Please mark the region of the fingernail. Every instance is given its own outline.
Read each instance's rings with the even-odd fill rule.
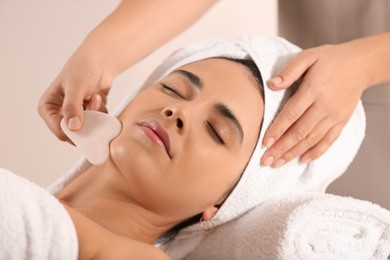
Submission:
[[[274,159],[274,157],[273,156],[269,156],[269,158],[268,156],[264,162],[264,166],[269,166],[273,163]]]
[[[285,164],[286,162],[286,160],[284,159],[280,159],[278,160],[277,160],[273,166],[275,168],[279,168]]]
[[[310,157],[306,157],[306,158],[301,159],[301,163],[306,164],[310,163],[312,160]]]
[[[270,80],[273,84],[277,84],[278,85],[283,83],[283,79],[279,76],[277,76],[275,77]]]
[[[269,148],[274,144],[275,140],[276,139],[272,137],[268,139],[265,144],[266,147]]]
[[[76,116],[75,116],[71,118],[70,118],[68,122],[68,128],[71,130],[77,130],[79,128],[80,124],[80,118]]]

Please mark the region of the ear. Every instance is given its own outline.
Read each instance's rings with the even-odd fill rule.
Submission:
[[[217,207],[213,206],[208,208],[202,213],[202,218],[204,221],[208,221],[213,218],[213,216],[217,213],[218,209]]]

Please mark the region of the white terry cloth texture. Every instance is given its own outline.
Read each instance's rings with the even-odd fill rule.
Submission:
[[[350,260],[387,259],[390,253],[390,212],[370,202],[328,194],[312,193],[297,195],[298,196],[273,198],[266,201],[243,216],[227,224],[222,225],[202,241],[196,250],[185,257],[186,260],[205,259],[242,259],[275,260],[279,259],[294,260]],[[233,240],[231,234],[235,234]]]
[[[180,66],[204,59],[216,57],[225,57],[241,59],[253,59],[262,75],[264,90],[264,108],[263,123],[258,142],[246,168],[235,188],[219,210],[213,219],[216,226],[226,223],[240,216],[254,207],[271,198],[285,194],[293,194],[306,191],[324,192],[327,186],[344,172],[356,154],[364,137],[365,127],[365,116],[363,108],[360,102],[339,137],[322,157],[308,164],[300,164],[297,158],[279,169],[259,166],[260,159],[265,150],[261,143],[265,132],[285,102],[292,94],[295,89],[291,88],[275,92],[268,88],[266,82],[285,66],[287,62],[299,53],[301,49],[285,40],[278,37],[263,37],[255,35],[245,35],[233,40],[219,39],[211,39],[195,43],[175,52],[169,57],[154,71],[141,88],[144,88]],[[180,259],[196,248],[199,243],[205,236],[196,224],[182,230],[167,244],[163,242],[157,245],[165,250],[174,259]],[[61,189],[91,165],[83,158],[72,170],[54,183],[48,188],[50,192],[55,193]],[[134,90],[122,103],[118,108],[115,114],[119,114],[135,95]]]
[[[61,205],[59,201],[44,189],[29,181],[6,170],[0,168],[0,259],[31,260],[76,260],[78,257],[78,241],[76,231],[72,221],[65,208]]]

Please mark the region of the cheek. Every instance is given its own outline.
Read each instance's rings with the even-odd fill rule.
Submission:
[[[130,121],[134,119],[139,115],[151,108],[146,107],[147,102],[146,102],[141,99],[135,99],[127,105],[125,109],[121,112],[118,118],[125,124]]]
[[[154,88],[150,87],[148,87],[137,94],[126,106],[124,110],[120,113],[120,117],[126,118],[131,117],[140,113],[151,110],[161,107],[161,102],[163,102],[163,97],[164,97],[159,91]]]
[[[235,154],[228,153],[224,148],[216,148],[215,146],[210,148],[197,146],[197,148],[188,149],[191,151],[183,155],[178,168],[181,178],[180,182],[193,194],[197,194],[196,196],[202,197],[203,200],[214,205],[221,197],[234,183],[240,176],[245,165],[245,163],[240,163]]]
[[[119,169],[122,173],[126,174],[129,173],[134,165],[132,158],[134,153],[137,152],[135,148],[135,143],[131,140],[135,140],[134,137],[138,134],[133,131],[129,131],[129,128],[123,128],[121,135],[112,141],[110,145],[110,152],[111,158],[114,163]]]
[[[245,166],[250,156],[251,150],[244,147],[227,148],[218,144],[208,136],[207,132],[201,137],[199,133],[196,141],[192,141],[193,139],[188,143],[184,145],[186,152],[182,156],[181,160],[184,168],[187,166],[190,171],[195,169],[199,172],[209,173],[208,176],[227,177],[232,176],[234,177],[239,174]],[[203,130],[200,128],[197,133]],[[188,165],[192,165],[189,168]]]

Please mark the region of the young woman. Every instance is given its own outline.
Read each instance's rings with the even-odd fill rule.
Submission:
[[[120,135],[110,143],[110,157],[105,164],[91,167],[56,194],[71,216],[77,231],[79,246],[79,259],[168,259],[166,254],[152,246],[161,236],[195,216],[199,216],[206,221],[211,219],[239,179],[247,164],[257,143],[262,120],[263,103],[260,74],[252,61],[212,58],[184,65],[143,90],[129,103],[119,117],[123,127]]]

